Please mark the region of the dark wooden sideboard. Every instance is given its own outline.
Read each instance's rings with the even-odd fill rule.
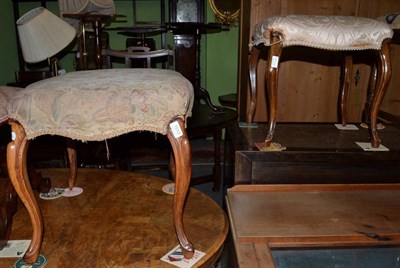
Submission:
[[[284,151],[272,152],[263,152],[258,150],[254,143],[263,142],[266,125],[261,125],[257,128],[240,128],[235,122],[228,125],[227,131],[224,178],[226,184],[230,186],[240,184],[291,184],[314,183],[318,184],[335,183],[391,183],[400,182],[400,129],[391,125],[386,126],[381,132],[383,144],[391,150],[387,152],[378,152],[364,151],[354,142],[359,141],[369,141],[368,130],[361,128],[357,131],[339,130],[332,124],[308,123],[281,123],[277,129],[275,141],[288,148]]]

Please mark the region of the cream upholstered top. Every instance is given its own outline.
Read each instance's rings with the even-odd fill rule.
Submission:
[[[262,44],[269,46],[272,36],[275,32],[280,33],[282,37],[283,46],[292,46],[297,45],[317,48],[331,50],[353,50],[380,49],[383,40],[393,37],[393,31],[387,24],[377,20],[368,18],[348,16],[323,16],[301,15],[283,15],[281,16],[269,17],[257,24],[254,29],[253,40],[250,46]]]
[[[0,124],[4,122],[9,118],[8,107],[8,103],[11,97],[19,91],[21,89],[16,87],[0,86]]]
[[[167,134],[168,125],[173,118],[180,116],[185,119],[191,114],[194,95],[192,84],[178,72],[170,70],[147,69],[109,69],[71,72],[64,75],[43,80],[30,85],[24,90],[19,91],[10,101],[9,110],[10,118],[18,120],[24,128],[28,139],[32,139],[38,136],[46,134],[58,135],[85,141],[102,140],[138,130],[144,130]]]

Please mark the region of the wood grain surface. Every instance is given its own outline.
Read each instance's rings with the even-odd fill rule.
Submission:
[[[360,243],[366,245],[391,244],[399,244],[400,238],[399,217],[400,205],[399,184],[349,184],[345,185],[238,185],[228,190],[227,198],[229,205],[232,223],[235,227],[235,236],[239,242],[267,242],[271,246],[302,246],[323,245],[327,246],[353,244]]]
[[[78,169],[78,175],[76,186],[84,188],[84,193],[76,197],[63,197],[53,200],[43,200],[37,197],[43,215],[45,231],[41,252],[48,260],[47,267],[174,267],[159,260],[161,257],[178,244],[173,225],[172,214],[173,196],[162,192],[162,186],[171,182],[157,177],[136,173],[101,169]],[[189,237],[193,243],[196,250],[206,252],[206,256],[194,267],[207,267],[217,259],[224,243],[228,229],[228,223],[224,212],[213,200],[206,195],[191,188],[184,212],[184,223]],[[14,217],[11,239],[30,239],[32,230],[26,209],[19,202],[18,211]],[[52,187],[68,187],[68,169],[42,169],[42,176],[51,178]],[[11,267],[17,259],[0,259],[0,267]]]
[[[231,231],[239,268],[272,268],[277,266],[271,253],[271,249],[278,248],[311,248],[315,247],[330,248],[337,247],[341,248],[355,246],[371,247],[380,246],[398,247],[400,243],[399,213],[400,209],[399,184],[379,184],[313,185],[238,185],[228,189],[226,200],[227,209],[231,226]]]

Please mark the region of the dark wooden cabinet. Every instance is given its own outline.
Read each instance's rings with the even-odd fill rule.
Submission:
[[[190,81],[193,85],[200,86],[200,71],[198,65],[196,64],[197,60],[197,52],[200,39],[197,37],[194,29],[191,33],[187,32],[186,33],[182,32],[177,28],[174,33],[174,39],[175,61],[175,69],[179,72]]]
[[[264,141],[266,125],[261,125],[257,128],[241,128],[234,123],[230,123],[227,129],[227,133],[224,176],[225,184],[231,185],[242,184],[294,184],[313,183],[319,184],[336,183],[379,183],[400,182],[400,142],[398,138],[400,134],[400,129],[390,125],[380,131],[383,143],[389,148],[390,152],[370,152],[364,151],[354,142],[359,141],[368,141],[369,134],[367,129],[360,129],[355,131],[339,130],[332,124],[281,123],[277,129],[275,137],[277,142],[288,148],[284,151],[274,152],[263,152],[258,150],[255,143]]]

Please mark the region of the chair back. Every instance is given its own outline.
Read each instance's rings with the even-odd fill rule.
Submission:
[[[168,59],[173,56],[173,49],[164,49],[154,50],[150,51],[150,48],[146,47],[136,46],[131,46],[126,49],[122,51],[120,50],[116,50],[108,48],[102,50],[102,54],[106,59],[106,63],[105,68],[112,68],[112,58],[120,58],[124,59],[125,67],[130,69],[132,66],[132,61],[141,59],[146,61],[144,67],[151,68],[152,60],[158,59],[165,58],[168,63],[168,68],[171,69],[171,61]]]

